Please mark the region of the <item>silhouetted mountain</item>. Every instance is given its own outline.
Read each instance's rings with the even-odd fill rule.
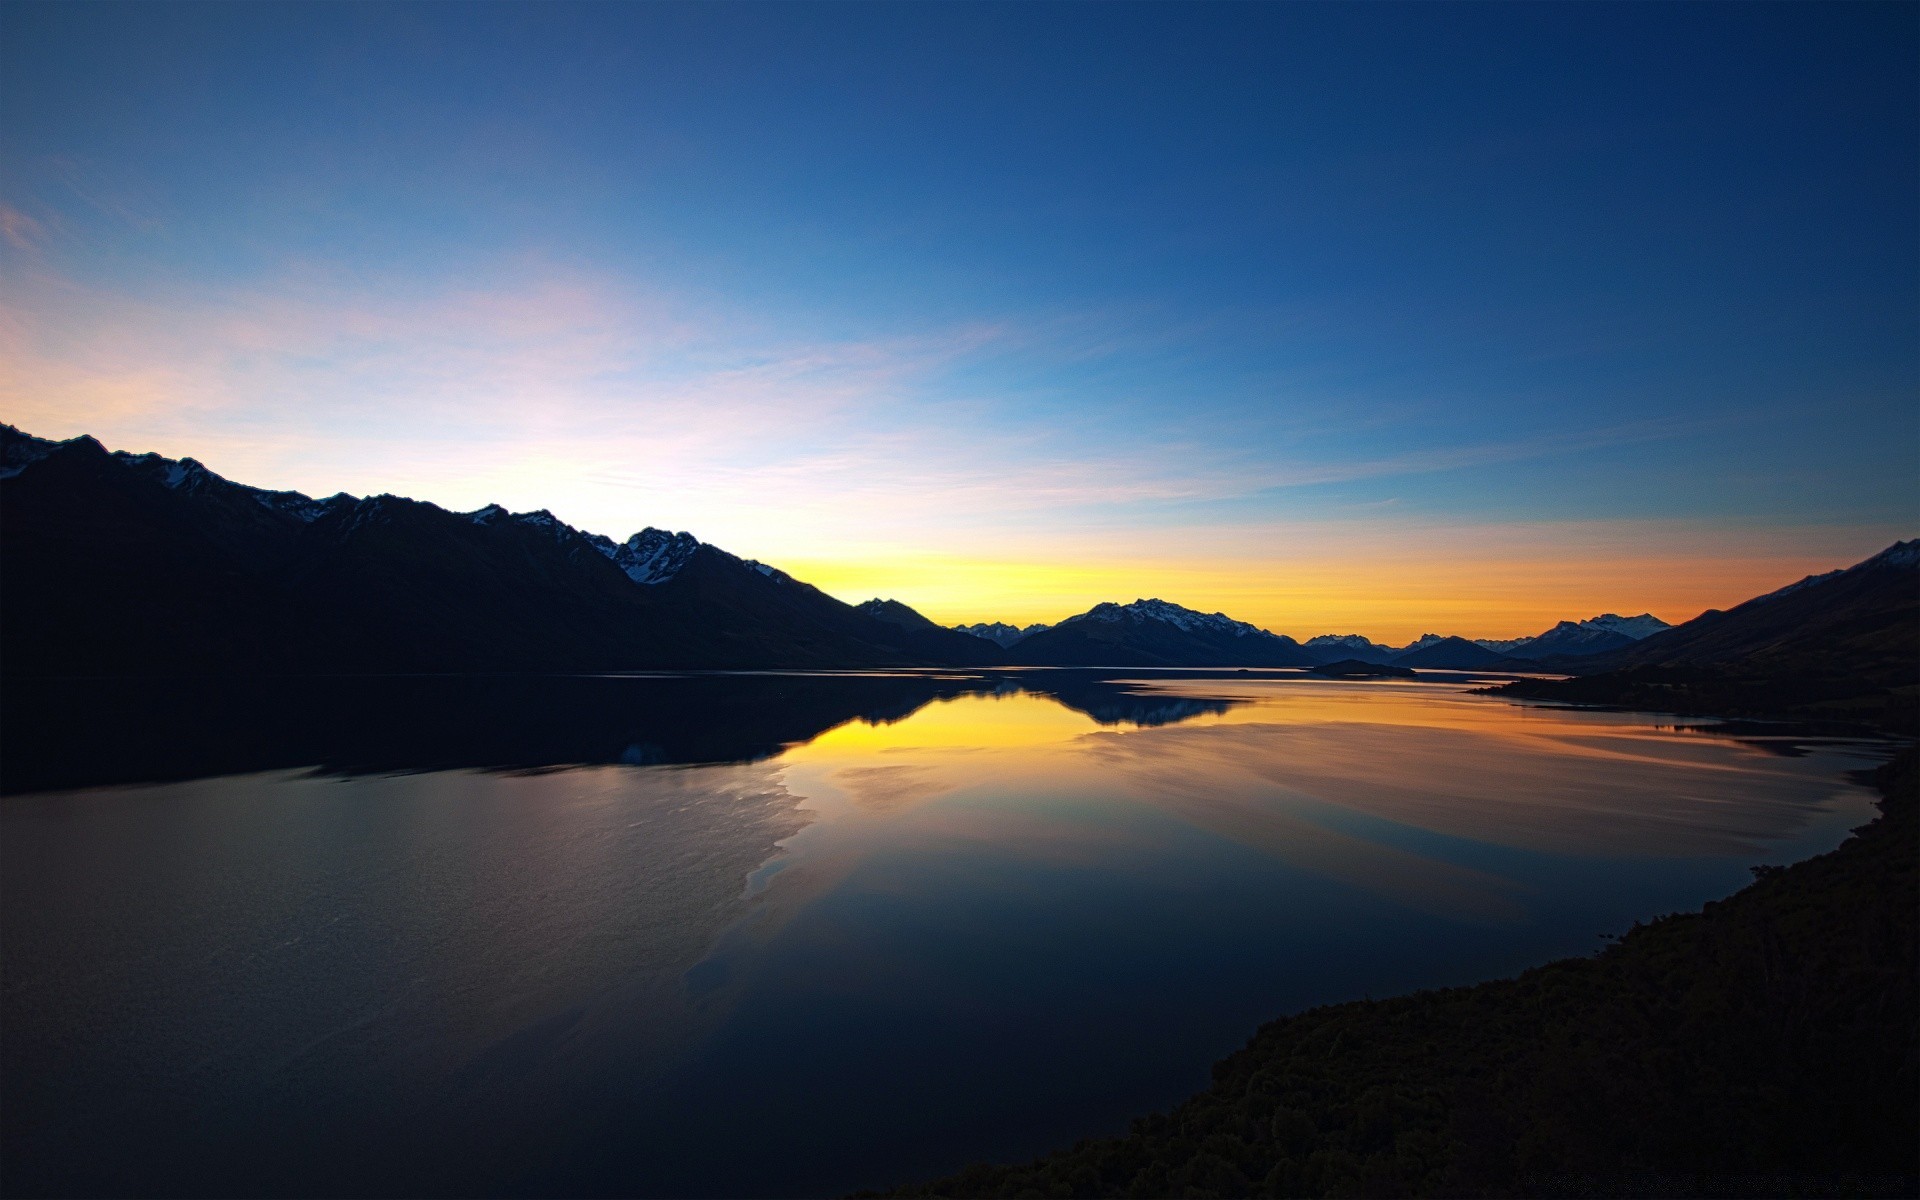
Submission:
[[[1019,641],[1010,654],[1016,661],[1029,665],[1140,666],[1183,667],[1214,666],[1301,666],[1317,660],[1290,638],[1276,635],[1217,613],[1205,614],[1154,598],[1123,605],[1105,603]]]
[[[980,638],[936,624],[906,604],[895,600],[876,598],[854,606],[857,611],[896,628],[903,643],[931,661],[959,665],[992,665],[1010,662],[1009,656],[997,648],[997,642],[982,647]]]
[[[648,529],[621,544],[574,529],[545,512],[513,514],[495,505],[466,515],[396,496],[318,499],[232,484],[193,461],[108,452],[90,437],[53,444],[0,426],[0,544],[5,546],[0,646],[9,674],[228,674],[614,670],[658,668],[979,664],[1004,659],[991,644],[939,629],[918,631],[874,619],[771,567],[739,558],[686,535]]]
[[[1306,651],[1329,662],[1355,660],[1366,663],[1381,664],[1391,662],[1400,651],[1356,634],[1342,635],[1329,634],[1312,637],[1302,644]]]
[[[1725,611],[1714,610],[1620,650],[1576,663],[1598,669],[1576,680],[1525,680],[1499,689],[1503,694],[1689,713],[1776,714],[1858,720],[1910,730],[1916,723],[1915,683],[1920,683],[1920,539],[1898,543],[1853,567],[1808,578]]]
[[[1920,541],[1915,539],[1898,543],[1852,567],[1808,578],[1725,611],[1711,610],[1682,625],[1647,638],[1611,658],[1616,666],[1738,664],[1749,670],[1788,673],[1820,671],[1842,672],[1891,684],[1914,684],[1920,669]]]
[[[910,629],[943,629],[906,604],[892,599],[874,598],[854,606],[856,610],[895,626]]]
[[[1561,622],[1545,633],[1526,640],[1507,652],[1512,655],[1537,659],[1557,655],[1579,657],[1616,650],[1635,644],[1636,639],[1615,630],[1590,628],[1575,622]]]
[[[989,640],[1005,648],[1009,648],[1024,638],[1049,628],[1046,623],[1036,623],[1023,627],[997,622],[956,625],[952,627],[956,631]]]
[[[1537,669],[1538,664],[1493,651],[1459,637],[1445,637],[1430,640],[1424,639],[1414,648],[1397,655],[1392,659],[1393,665],[1431,669],[1482,670],[1524,670]]]
[[[1556,656],[1573,657],[1604,653],[1623,648],[1672,626],[1649,613],[1629,618],[1610,613],[1580,621],[1562,621],[1543,634],[1513,639],[1473,639],[1477,645],[1506,654],[1537,660]]]

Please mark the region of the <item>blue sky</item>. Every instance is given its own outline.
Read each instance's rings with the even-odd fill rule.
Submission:
[[[1920,10],[1910,5],[708,5],[5,6],[0,50],[1,418],[48,437],[91,432],[112,446],[193,455],[246,482],[539,508],[613,536],[663,524],[786,566],[850,599],[893,593],[943,619],[1056,619],[1096,601],[1151,593],[1295,632],[1514,634],[1609,607],[1682,618],[1913,534],[1920,446]]]

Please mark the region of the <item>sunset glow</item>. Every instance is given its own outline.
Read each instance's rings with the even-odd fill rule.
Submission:
[[[525,10],[255,9],[21,9],[4,53],[11,121],[0,212],[0,418],[45,438],[92,434],[112,448],[196,457],[233,480],[312,493],[404,494],[463,511],[496,502],[618,538],[658,525],[779,566],[845,600],[895,596],[940,621],[1055,621],[1098,602],[1156,595],[1293,634],[1517,636],[1606,610],[1683,619],[1879,550],[1920,518],[1908,480],[1919,422],[1913,312],[1913,112],[1872,92],[1780,82],[1744,110],[1714,110],[1716,90],[1765,61],[1721,57],[1644,95],[1609,75],[1659,20],[1663,45],[1795,38],[1785,10],[1614,11],[1606,22],[1467,20],[1488,64],[1483,82],[1450,76],[1427,56],[1416,10],[1261,9],[1251,32],[1202,18],[1162,31],[1149,11],[1108,11],[1098,39],[1074,10],[883,9],[839,25],[760,8],[736,31],[719,11],[636,7],[528,21]],[[1287,66],[1221,72],[1259,94],[1253,105],[1160,70],[1158,53],[1234,55],[1263,44]],[[1385,101],[1326,76],[1319,58],[1365,25],[1369,77],[1404,80]],[[1220,141],[1204,162],[1147,117],[1166,110]],[[455,79],[498,79],[499,100],[436,107]],[[901,56],[923,55],[942,82],[923,92],[888,73]],[[1583,68],[1615,81],[1602,96],[1562,91],[1554,80]],[[1447,116],[1433,128],[1373,120],[1375,103]],[[1709,147],[1741,165],[1708,180],[1683,169]],[[1568,39],[1560,66],[1532,61],[1526,36]],[[1123,136],[1138,170],[1117,178],[1102,145]],[[1514,225],[1523,194],[1566,226]],[[1234,116],[1240,109],[1324,115],[1275,125]],[[1006,52],[1033,74],[1015,87],[994,73]],[[1852,137],[1909,151],[1854,155]]]

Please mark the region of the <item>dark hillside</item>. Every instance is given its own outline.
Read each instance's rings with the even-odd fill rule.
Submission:
[[[1911,683],[1920,665],[1920,539],[1897,544],[1849,569],[1752,599],[1726,611],[1711,611],[1678,627],[1652,635],[1610,659],[1617,667],[1739,664],[1744,670],[1773,675],[1851,674],[1882,683]]]
[[[1170,1112],[1139,1120],[1125,1137],[1091,1141],[1022,1166],[981,1166],[895,1195],[984,1196],[1913,1195],[1920,1185],[1920,1044],[1916,791],[1920,776],[1912,749],[1879,773],[1883,815],[1832,852],[1787,868],[1761,868],[1754,883],[1729,899],[1636,928],[1598,956],[1554,963],[1507,981],[1320,1008],[1264,1026],[1245,1048],[1214,1066],[1214,1086]]]
[[[1920,541],[1907,541],[1848,569],[1801,583],[1650,636],[1624,652],[1602,656],[1604,671],[1566,680],[1521,680],[1493,690],[1502,695],[1691,714],[1770,715],[1857,722],[1910,733],[1920,731]]]
[[[552,672],[644,669],[981,665],[1005,660],[992,642],[930,626],[920,630],[876,619],[780,572],[680,535],[686,553],[642,583],[609,555],[619,549],[542,513],[456,513],[400,496],[310,498],[232,484],[191,461],[110,453],[90,437],[54,444],[0,425],[0,661],[10,676],[368,674],[423,672]]]

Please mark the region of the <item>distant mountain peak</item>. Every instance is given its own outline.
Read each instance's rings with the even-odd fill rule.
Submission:
[[[704,544],[689,533],[648,527],[630,536],[625,543],[615,543],[606,538],[594,538],[594,546],[637,584],[654,586],[665,583],[680,572]]]
[[[1250,624],[1234,620],[1221,613],[1208,614],[1157,598],[1142,598],[1125,605],[1109,602],[1098,603],[1090,610],[1061,622],[1061,626],[1080,621],[1112,622],[1130,619],[1165,622],[1189,633],[1201,630],[1238,637],[1251,636],[1274,636]]]
[[[960,624],[952,626],[953,630],[994,642],[1004,648],[1009,648],[1024,638],[1051,628],[1048,623],[1034,623],[1023,627],[1001,622]]]
[[[1141,598],[1127,604],[1105,602],[1020,640],[1016,651],[1033,664],[1112,666],[1296,666],[1317,661],[1294,641],[1218,613],[1206,614],[1159,598]]]
[[[1354,634],[1321,634],[1308,639],[1302,644],[1307,646],[1372,648],[1385,649],[1383,645],[1376,643],[1362,635]]]
[[[859,611],[889,624],[908,629],[936,629],[946,633],[944,629],[907,604],[893,599],[876,597],[854,606]]]

